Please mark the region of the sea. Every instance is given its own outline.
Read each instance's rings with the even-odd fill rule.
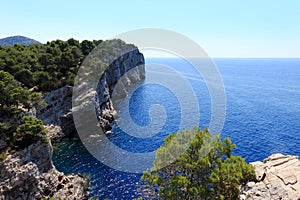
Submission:
[[[213,62],[222,81],[225,97],[224,122],[218,133],[224,138],[229,137],[236,146],[232,154],[242,156],[247,162],[260,161],[275,153],[287,154],[300,156],[300,59],[294,58],[214,58]],[[193,98],[197,100],[199,107],[199,118],[197,126],[201,128],[210,127],[212,112],[211,92],[203,75],[194,70],[190,63],[180,58],[147,58],[146,62],[146,80],[131,93],[128,106],[130,118],[137,126],[149,126],[153,121],[150,111],[153,105],[159,105],[163,110],[162,116],[166,117],[160,120],[165,123],[156,133],[146,137],[136,137],[127,133],[115,122],[111,133],[107,135],[108,139],[120,148],[127,151],[143,153],[153,151],[163,144],[163,140],[168,134],[177,132],[181,128],[180,123],[182,119],[182,105],[181,100],[173,90],[165,85],[147,81],[147,75],[153,74],[153,68],[147,67],[148,63],[158,63],[174,71],[190,85],[195,95],[191,97],[187,95],[185,99]],[[87,174],[90,180],[90,186],[89,197],[101,199],[131,199],[142,197],[142,191],[143,183],[140,179],[142,173],[130,173],[117,170],[104,164],[91,155],[79,139],[65,140],[54,150],[53,161],[57,169],[65,173],[76,173]],[[173,84],[179,87],[180,81],[173,78]],[[120,103],[118,112],[123,113],[122,103]],[[154,116],[159,120],[160,114]],[[122,121],[124,117],[121,117],[117,120]],[[136,165],[141,164],[137,161]]]

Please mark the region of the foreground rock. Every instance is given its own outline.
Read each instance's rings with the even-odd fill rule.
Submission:
[[[50,143],[46,143],[38,142],[19,152],[8,156],[7,159],[0,163],[0,199],[10,200],[9,199],[15,200],[18,199],[36,199],[54,197],[54,199],[87,199],[88,193],[87,193],[89,182],[85,176],[72,174],[66,175],[56,170],[52,163],[52,148]]]
[[[277,199],[296,200],[300,199],[300,161],[297,156],[287,156],[280,154],[273,154],[262,162],[257,162],[251,163],[255,168],[256,173],[258,182],[250,182],[245,186],[241,188],[241,199],[245,200],[260,199],[266,199],[275,200]]]

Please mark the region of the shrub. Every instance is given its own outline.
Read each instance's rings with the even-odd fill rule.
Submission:
[[[17,128],[15,133],[14,134],[14,139],[13,137],[14,144],[17,149],[22,149],[29,146],[30,145],[44,137],[45,134],[46,136],[47,131],[44,127],[42,121],[38,119],[28,116],[24,116],[21,123]]]
[[[165,140],[165,142],[156,152],[156,159],[154,163],[154,167],[149,171],[144,172],[142,179],[149,185],[154,188],[158,188],[158,193],[161,199],[238,199],[239,195],[239,186],[251,180],[255,180],[255,174],[253,166],[246,163],[244,159],[238,156],[232,156],[231,153],[235,145],[231,143],[230,138],[221,139],[220,135],[212,135],[207,129],[203,130],[195,128],[191,130],[182,131],[178,133],[169,135]],[[164,162],[171,159],[175,151],[183,152],[175,162],[169,164],[168,166],[162,167]],[[186,141],[191,141],[191,144],[186,151],[182,151],[187,148],[185,147]]]
[[[0,152],[0,162],[4,161],[7,157],[7,156],[6,152],[2,152],[1,154]]]

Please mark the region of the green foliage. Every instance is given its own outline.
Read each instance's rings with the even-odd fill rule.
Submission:
[[[72,38],[67,41],[57,40],[49,42],[46,44],[36,44],[28,46],[18,45],[11,47],[1,47],[0,52],[0,70],[13,74],[16,80],[17,80],[25,86],[29,88],[37,85],[40,91],[45,92],[61,87],[67,84],[72,84],[74,80],[77,71],[83,60],[96,46],[102,42],[101,40],[96,40],[92,41],[84,40],[82,43]]]
[[[46,137],[47,138],[43,138],[43,142],[46,143],[48,143],[50,140],[50,138]]]
[[[20,82],[16,81],[12,75],[7,72],[0,70],[0,109],[2,110],[10,108],[11,106],[15,106],[18,107],[22,102],[23,104],[27,102],[28,98],[27,99],[29,92],[25,89],[23,88]]]
[[[41,200],[55,200],[54,197],[47,198],[43,197],[42,196]]]
[[[8,151],[13,152],[16,150],[24,148],[38,140],[44,137],[43,142],[48,142],[49,138],[44,138],[45,130],[41,121],[30,117],[24,117],[21,119],[22,114],[33,107],[39,106],[45,103],[41,98],[41,94],[35,91],[43,92],[47,92],[66,85],[73,85],[77,71],[85,56],[97,45],[103,41],[85,41],[81,43],[73,38],[67,41],[57,40],[49,42],[46,44],[35,44],[27,46],[17,44],[10,47],[0,47],[0,138],[5,140],[8,144]]]
[[[207,129],[203,130],[195,128],[191,130],[182,131],[176,134],[172,134],[165,138],[165,142],[156,152],[156,159],[154,163],[154,167],[149,171],[144,172],[142,179],[149,185],[158,188],[158,193],[161,199],[238,199],[239,195],[239,185],[244,184],[251,180],[255,180],[255,175],[254,168],[245,162],[245,160],[238,156],[232,156],[231,153],[235,145],[231,143],[230,139],[226,138],[222,140],[219,135],[212,135]],[[180,155],[178,159],[174,162],[168,164],[168,160],[173,160],[175,155]],[[191,145],[187,148],[186,143],[190,141]],[[166,161],[168,165],[166,166]]]
[[[85,55],[87,55],[97,46],[92,42],[87,40],[83,40],[81,46],[82,53]]]
[[[10,130],[11,126],[10,125],[6,123],[0,122],[0,133],[1,135],[6,133]]]
[[[13,138],[14,144],[16,149],[22,149],[36,142],[44,137],[45,134],[46,136],[47,131],[44,127],[42,121],[38,119],[28,116],[24,116],[21,123],[17,128]]]
[[[33,92],[29,95],[29,98],[31,106],[36,107],[46,104],[45,100],[42,99],[42,97],[41,93]]]
[[[34,85],[33,77],[33,73],[30,70],[26,69],[20,69],[19,71],[15,73],[15,79],[21,82],[27,87],[33,87]]]
[[[7,156],[6,152],[2,152],[1,154],[0,152],[0,162],[4,161],[7,157]]]
[[[0,70],[0,109],[1,113],[0,117],[12,118],[14,119],[18,117],[21,111],[21,108],[26,108],[28,109],[34,106],[40,105],[44,103],[41,99],[41,95],[40,93],[32,92],[28,91],[26,87],[23,87],[21,83],[19,81],[15,80],[13,76],[7,72]]]

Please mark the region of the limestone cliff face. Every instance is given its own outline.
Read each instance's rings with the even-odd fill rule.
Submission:
[[[111,123],[116,119],[117,115],[111,97],[112,93],[120,99],[126,96],[127,89],[131,86],[140,82],[145,78],[144,58],[137,48],[132,45],[128,45],[130,50],[130,51],[123,55],[117,57],[105,70],[96,88],[96,93],[90,93],[86,95],[86,98],[95,99],[95,109],[100,125],[105,132],[111,130]],[[57,142],[62,138],[66,136],[74,136],[76,133],[76,129],[73,120],[72,110],[77,110],[72,107],[72,93],[73,89],[70,85],[65,87],[61,88],[44,95],[46,105],[38,109],[36,113],[37,118],[41,119],[44,123],[49,132],[49,136],[53,142]],[[125,87],[122,87],[116,91],[115,86],[118,81],[122,76],[122,84]],[[84,119],[84,114],[81,115]],[[127,74],[128,70],[131,72]],[[125,48],[129,48],[126,45]]]
[[[57,171],[52,163],[52,148],[51,143],[47,142],[47,143],[38,142],[31,145],[27,148],[21,151],[7,157],[4,161],[0,163],[0,199],[6,200],[27,199],[39,199],[43,197],[47,198],[51,197],[65,199],[87,199],[87,193],[89,182],[87,178],[83,176],[71,174],[67,175]]]
[[[137,48],[114,60],[107,69],[101,78],[96,88],[96,113],[100,122],[100,125],[104,131],[109,131],[111,128],[111,122],[113,122],[117,116],[111,97],[114,91],[114,97],[121,99],[125,97],[128,89],[133,85],[142,81],[145,77],[144,58]],[[115,90],[115,84],[119,81],[122,76],[122,83],[117,83],[120,87]],[[131,73],[125,73],[130,72]]]
[[[259,199],[264,200],[275,200],[279,199],[286,200],[296,200],[300,199],[300,161],[297,156],[287,156],[280,154],[273,154],[267,158],[262,162],[258,161],[258,162],[251,163],[255,168],[256,173],[258,182],[250,182],[245,186],[241,187],[241,192],[240,199],[245,200]]]

